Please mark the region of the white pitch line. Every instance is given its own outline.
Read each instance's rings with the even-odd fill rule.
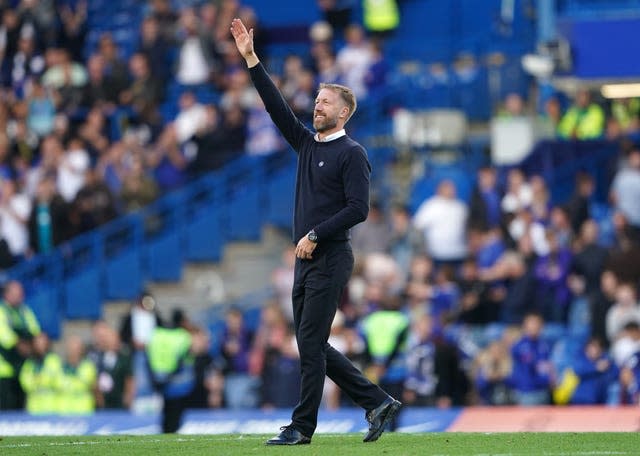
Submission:
[[[133,440],[117,439],[105,441],[91,440],[64,442],[21,443],[17,444],[0,444],[0,449],[5,448],[32,448],[36,447],[71,446],[96,445],[129,444],[165,443],[175,441],[180,442],[225,441],[248,440],[261,440],[265,438],[261,436],[238,436],[240,437],[224,438],[176,438],[175,440],[155,439],[141,439]]]

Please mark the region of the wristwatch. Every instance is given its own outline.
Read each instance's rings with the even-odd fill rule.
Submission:
[[[308,240],[314,243],[317,243],[318,239],[318,237],[315,231],[313,230],[311,230],[307,235]]]

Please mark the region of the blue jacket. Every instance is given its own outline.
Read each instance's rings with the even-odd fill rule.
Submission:
[[[511,351],[513,359],[513,370],[510,378],[509,383],[515,390],[523,392],[539,391],[548,389],[550,385],[550,347],[548,343],[541,339],[534,339],[524,335],[513,347]]]
[[[612,360],[605,356],[602,357],[598,360],[594,361],[589,358],[582,352],[575,360],[571,366],[576,374],[580,378],[580,382],[570,400],[570,404],[602,404],[606,403],[607,397],[607,391],[610,383],[616,379],[617,375],[617,370]],[[603,359],[609,360],[609,368],[604,371],[598,371],[596,364]]]

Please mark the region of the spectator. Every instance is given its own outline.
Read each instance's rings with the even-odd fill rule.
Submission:
[[[226,407],[233,409],[248,408],[255,408],[259,403],[258,391],[259,379],[249,373],[249,361],[250,351],[253,340],[253,335],[245,326],[242,313],[239,309],[232,308],[226,312],[225,325],[221,342],[221,348],[224,365],[223,374],[225,378],[225,385],[224,390]]]
[[[30,249],[32,252],[48,254],[58,245],[69,238],[70,232],[68,206],[56,190],[55,180],[49,176],[45,176],[38,184],[36,194],[31,204],[31,211],[28,222]]]
[[[71,56],[66,49],[60,49],[52,48],[47,50],[45,56],[47,63],[47,68],[42,77],[42,82],[45,87],[49,89],[55,89],[59,94],[60,100],[57,107],[59,111],[73,112],[81,104],[82,92],[82,87],[86,85],[88,78],[86,70],[82,64],[73,61]]]
[[[171,42],[177,37],[175,37],[177,26],[178,14],[174,11],[170,0],[149,0],[149,9],[148,16],[157,21],[160,33],[165,41]]]
[[[612,270],[605,268],[601,274],[595,289],[589,294],[589,311],[591,318],[591,322],[590,333],[593,337],[597,337],[602,340],[608,345],[609,341],[607,337],[606,322],[606,317],[615,300],[616,291],[618,286],[618,279]]]
[[[126,89],[130,79],[129,74],[130,69],[128,69],[127,63],[119,49],[117,43],[115,42],[111,33],[107,32],[101,34],[98,43],[97,54],[101,56],[104,62],[105,68],[105,76],[112,82],[114,89],[115,95],[118,99],[122,91]]]
[[[387,80],[391,70],[389,63],[385,57],[381,41],[372,41],[370,45],[372,57],[371,58],[371,63],[367,69],[364,79],[367,94],[372,95],[379,95],[384,94],[384,90],[387,86]]]
[[[283,313],[285,314],[289,322],[293,323],[293,312],[291,291],[294,281],[294,267],[296,259],[295,254],[295,246],[287,246],[283,251],[281,257],[280,265],[275,268],[271,274],[271,284],[274,290],[275,298],[279,304]]]
[[[148,174],[143,165],[142,158],[136,155],[132,159],[130,164],[131,168],[123,180],[119,198],[126,212],[134,212],[152,203],[158,196],[159,192],[158,187],[154,179]]]
[[[205,106],[205,111],[204,120],[190,141],[195,145],[195,157],[189,161],[188,168],[190,174],[197,175],[219,169],[229,161],[232,156],[231,152],[224,149],[227,133],[223,127],[220,111],[216,105],[211,104]]]
[[[462,405],[467,391],[467,380],[460,367],[460,361],[456,348],[434,332],[433,320],[429,315],[423,314],[414,319],[412,324],[408,342],[407,357],[407,377],[404,387],[403,398],[408,404],[418,406],[435,406],[442,409],[457,405]]]
[[[626,134],[632,134],[638,131],[640,127],[640,98],[623,98],[619,99],[615,99],[611,101],[611,117],[616,120],[619,125],[621,130]]]
[[[2,23],[0,26],[0,35],[2,38],[0,41],[0,55],[7,61],[11,61],[17,51],[17,46],[19,42],[19,38],[22,33],[29,33],[33,34],[33,29],[30,30],[26,27],[24,27],[17,8],[9,8],[4,9],[2,12]]]
[[[39,81],[34,80],[30,93],[27,98],[28,110],[27,125],[30,131],[34,133],[40,138],[50,134],[53,130],[56,111],[54,100],[50,92],[45,89]]]
[[[458,313],[458,310],[461,293],[457,284],[454,280],[456,273],[454,269],[451,265],[443,265],[436,273],[434,284],[432,291],[430,306],[430,314],[434,317],[435,327],[439,330],[454,320],[454,316]]]
[[[380,38],[387,36],[397,28],[400,22],[400,13],[396,0],[362,0],[363,18],[363,22],[367,31],[371,34]]]
[[[84,233],[104,224],[117,216],[116,200],[107,185],[93,168],[89,168],[86,173],[84,185],[80,188],[71,204],[71,222],[74,233]]]
[[[294,407],[298,400],[291,392],[299,390],[300,380],[300,359],[291,325],[283,324],[270,333],[265,355],[261,378],[262,382],[261,395],[261,406],[266,409]]]
[[[344,28],[348,26],[351,22],[352,15],[355,4],[355,0],[317,0],[318,6],[322,12],[324,19],[336,33],[340,33]]]
[[[174,120],[165,129],[162,136],[158,141],[165,147],[177,146],[181,147],[201,129],[206,121],[206,109],[204,105],[198,102],[194,94],[189,91],[185,91],[178,99],[179,111]],[[163,144],[164,141],[174,142],[174,144]]]
[[[600,138],[603,135],[605,126],[605,117],[604,112],[600,106],[592,101],[591,93],[585,89],[580,89],[576,95],[574,105],[570,107],[562,117],[559,124],[558,129],[560,137],[566,139],[574,139],[583,140]]]
[[[629,359],[630,360],[635,353],[640,350],[640,325],[635,321],[630,321],[625,325],[615,341],[611,345],[609,352],[617,367],[621,369]]]
[[[632,356],[628,358],[622,367],[620,372],[619,381],[621,389],[621,404],[635,405],[637,406],[640,401],[640,351],[636,351]]]
[[[491,320],[489,314],[493,306],[489,301],[486,284],[480,278],[479,270],[475,258],[467,258],[462,264],[459,272],[458,285],[461,293],[456,318],[458,322],[465,324],[477,325],[487,323]]]
[[[570,218],[572,228],[574,233],[579,233],[581,228],[586,221],[591,217],[590,212],[590,206],[595,190],[595,183],[593,177],[589,174],[585,172],[578,172],[575,181],[575,189],[573,194],[567,203],[566,208]]]
[[[51,415],[61,412],[58,406],[60,391],[67,386],[61,383],[63,371],[62,361],[59,356],[51,351],[49,338],[45,333],[41,332],[33,338],[33,351],[21,367],[19,376],[20,384],[26,396],[26,410],[29,414],[38,415]]]
[[[107,120],[101,109],[97,107],[92,109],[87,113],[85,121],[78,129],[78,136],[83,141],[89,155],[91,163],[95,163],[108,149],[110,142],[108,138],[107,127]]]
[[[433,291],[432,279],[434,266],[432,260],[427,255],[415,255],[412,260],[405,285],[404,293],[408,310],[411,315],[415,313],[419,315],[424,313]]]
[[[390,242],[390,227],[380,203],[376,201],[371,201],[369,212],[367,219],[352,229],[352,247],[356,255],[366,255],[372,253],[384,253],[389,250]]]
[[[2,181],[0,201],[0,235],[7,243],[10,252],[14,261],[19,261],[28,253],[29,243],[28,221],[31,210],[31,202],[28,196],[18,191],[16,187],[16,182],[10,179]]]
[[[90,166],[90,157],[83,143],[79,138],[75,137],[70,140],[67,144],[66,150],[59,162],[57,177],[57,186],[60,194],[67,203],[73,202],[81,188],[86,184],[87,173]]]
[[[553,367],[550,361],[551,348],[547,342],[540,337],[545,322],[540,314],[530,313],[525,316],[522,326],[523,335],[514,345],[511,350],[513,361],[513,368],[509,383],[513,387],[515,403],[522,406],[544,405],[550,403],[549,390],[552,384],[554,376]]]
[[[436,262],[461,262],[464,258],[467,251],[465,231],[468,210],[465,203],[456,198],[456,189],[453,181],[445,180],[438,185],[436,195],[426,200],[418,207],[413,220],[414,226],[418,229],[423,230],[427,252]]]
[[[566,323],[568,307],[571,297],[571,293],[567,283],[567,278],[571,270],[572,258],[571,251],[559,244],[556,236],[553,232],[547,231],[547,239],[550,249],[549,254],[539,257],[534,266],[534,272],[537,283],[536,296],[536,301],[538,309],[543,313],[545,320],[558,323]]]
[[[591,338],[585,345],[577,357],[571,359],[568,367],[563,373],[560,383],[554,390],[554,400],[556,404],[588,405],[603,404],[607,403],[609,389],[617,375],[617,370],[613,362],[605,352],[602,342],[596,338]]]
[[[571,248],[574,242],[574,233],[572,229],[571,222],[567,209],[562,206],[555,206],[550,209],[548,224],[548,229],[552,231],[558,243],[562,248],[569,249]]]
[[[545,223],[549,221],[551,207],[550,198],[550,193],[547,187],[547,185],[543,177],[539,175],[534,175],[530,177],[529,182],[532,194],[530,207],[534,220],[541,223]]]
[[[514,168],[508,172],[507,179],[507,187],[506,192],[502,199],[501,204],[502,211],[508,213],[518,213],[520,210],[528,208],[533,202],[533,192],[531,186],[527,182],[524,173],[519,168]]]
[[[53,135],[49,135],[42,140],[40,148],[40,157],[36,164],[26,171],[24,177],[24,185],[26,193],[31,196],[35,195],[39,182],[46,177],[55,178],[57,187],[57,181],[58,165],[64,153],[64,148],[59,138]]]
[[[28,93],[30,85],[38,80],[45,70],[45,59],[37,50],[34,35],[25,29],[20,35],[18,43],[17,51],[10,64],[8,80],[6,85],[11,87],[16,95],[22,98]]]
[[[263,372],[266,354],[270,347],[271,341],[279,338],[276,333],[282,334],[284,328],[288,323],[284,313],[278,302],[266,302],[261,311],[258,328],[254,336],[253,344],[250,357],[250,372],[255,375],[263,376]]]
[[[608,257],[608,250],[598,244],[599,229],[597,224],[593,219],[588,219],[583,224],[576,242],[571,274],[569,277],[569,283],[574,295],[591,294],[597,289]]]
[[[122,319],[119,332],[122,343],[131,350],[133,359],[134,382],[136,386],[136,392],[137,396],[151,395],[152,391],[151,379],[150,379],[145,357],[145,349],[149,342],[155,328],[164,325],[157,308],[155,299],[150,292],[145,290],[133,301],[129,313]]]
[[[352,89],[358,99],[364,99],[366,96],[365,76],[368,69],[371,65],[373,58],[369,43],[361,26],[356,24],[350,24],[345,30],[345,45],[338,51],[336,60],[343,82]]]
[[[88,0],[81,0],[72,4],[66,2],[58,7],[58,15],[61,23],[59,40],[62,47],[69,50],[73,59],[77,61],[82,59],[85,46],[85,39],[88,31],[87,20],[87,8]]]
[[[158,106],[162,98],[162,89],[160,81],[151,73],[148,61],[144,54],[136,53],[129,60],[129,65],[131,77],[130,85],[119,94],[119,100],[122,105],[130,105],[134,114],[132,121],[148,126],[155,133],[159,127],[161,119],[158,110]]]
[[[32,344],[33,338],[41,332],[39,323],[34,313],[24,302],[24,291],[21,283],[16,281],[9,281],[4,288],[4,299],[0,304],[0,346],[2,350],[0,354],[0,410],[18,410],[24,407],[24,394],[19,382],[19,370],[24,360],[33,353]]]
[[[164,86],[171,76],[171,67],[172,65],[171,58],[173,51],[171,44],[163,34],[160,28],[160,24],[157,18],[153,16],[148,16],[143,19],[140,28],[140,40],[138,52],[144,55],[150,63],[151,73],[159,79]]]
[[[469,217],[468,221],[470,226],[491,228],[498,227],[501,221],[501,210],[500,205],[501,197],[497,183],[497,173],[495,168],[487,166],[479,168],[477,175],[477,183],[472,194],[469,210]]]
[[[640,235],[640,148],[634,148],[629,153],[626,166],[625,166],[617,172],[611,185],[611,189],[610,196],[614,206],[617,210],[623,214],[633,231],[633,238],[637,240]]]
[[[194,328],[186,329],[183,323],[171,328],[154,327],[146,349],[148,362],[154,389],[163,396],[162,422],[161,427],[163,433],[176,433],[180,427],[183,413],[186,406],[186,399],[195,388],[195,380],[194,359],[196,355],[204,353],[208,350],[208,339],[204,333]]]
[[[504,100],[503,106],[498,112],[498,117],[503,119],[516,118],[520,118],[525,116],[525,103],[521,95],[517,93],[514,92],[507,94]]]
[[[185,8],[181,11],[179,24],[181,28],[178,33],[180,43],[176,74],[176,80],[180,83],[186,85],[197,85],[206,83],[210,80],[211,64],[210,57],[211,53],[208,47],[208,42],[200,31],[199,19],[194,8]]]
[[[398,298],[388,296],[383,299],[381,308],[362,319],[362,334],[370,361],[369,365],[364,371],[368,378],[394,397],[402,397],[404,385],[407,378],[406,353],[410,326],[410,322],[407,316],[401,311]],[[395,430],[398,422],[391,423],[391,429]]]
[[[536,306],[535,296],[537,285],[533,269],[528,267],[524,258],[520,253],[508,253],[503,256],[500,261],[500,265],[507,288],[502,305],[500,320],[504,323],[511,324],[521,324],[525,316],[535,310]]]
[[[640,324],[640,306],[638,301],[636,285],[629,283],[620,283],[617,287],[616,294],[616,301],[611,308],[607,311],[606,320],[606,333],[608,341],[612,343],[616,340],[627,323],[632,322]]]
[[[285,144],[280,133],[272,122],[268,112],[264,108],[264,104],[259,97],[250,108],[247,113],[246,132],[246,139],[244,145],[247,155],[268,155],[278,151],[284,150]]]
[[[389,253],[405,276],[409,273],[410,265],[415,252],[424,252],[424,238],[418,230],[414,228],[411,222],[411,216],[407,206],[396,204],[391,206],[390,215],[390,236],[388,249]]]
[[[314,59],[313,66],[317,74],[317,79],[329,83],[335,83],[342,84],[342,76],[338,67],[335,52],[326,44],[316,44],[316,47],[312,54]]]
[[[114,111],[118,100],[118,94],[124,87],[118,85],[123,83],[118,81],[107,73],[106,63],[104,58],[101,54],[97,53],[90,56],[87,63],[88,81],[83,88],[81,106],[88,108],[97,108],[102,110],[106,113],[110,113]]]
[[[87,415],[92,414],[95,410],[95,397],[97,377],[96,368],[94,364],[86,357],[85,346],[81,339],[77,336],[69,336],[65,338],[65,357],[62,374],[60,380],[60,384],[65,386],[61,387],[59,398],[59,413],[71,415]]]
[[[505,340],[499,339],[489,343],[488,346],[478,353],[473,362],[473,379],[480,403],[484,405],[496,405],[500,406],[509,405],[513,403],[512,391],[508,383],[513,371],[513,363],[509,349]]]
[[[122,345],[118,333],[103,321],[97,321],[92,328],[94,343],[94,348],[89,354],[89,358],[97,368],[97,390],[96,399],[97,407],[103,409],[129,409],[132,405],[135,392],[135,386],[131,352],[129,347]]]

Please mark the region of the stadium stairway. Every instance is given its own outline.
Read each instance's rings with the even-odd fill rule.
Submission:
[[[240,297],[266,289],[269,285],[272,270],[280,264],[282,252],[290,242],[289,232],[269,225],[263,227],[260,241],[255,242],[243,241],[230,242],[225,246],[222,261],[215,263],[200,262],[196,263],[187,263],[183,271],[183,278],[178,282],[148,282],[145,287],[155,296],[160,314],[166,320],[170,319],[173,308],[182,308],[190,318],[197,320],[204,311],[209,311],[212,307],[221,306]],[[125,300],[111,300],[104,303],[102,318],[114,328],[119,328],[122,319],[129,310],[132,302]],[[72,334],[81,336],[85,340],[91,340],[92,320],[80,319],[74,320],[66,319],[63,323],[61,340]]]

